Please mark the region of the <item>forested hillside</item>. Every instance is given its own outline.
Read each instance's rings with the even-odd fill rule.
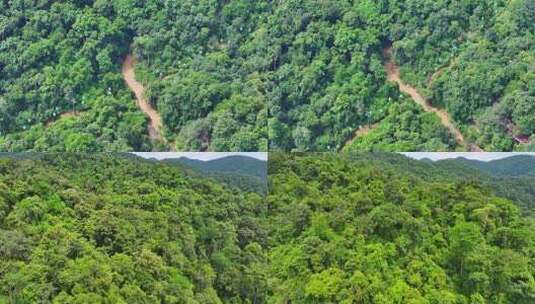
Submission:
[[[396,86],[388,82],[381,51],[387,39],[390,17],[387,1],[285,1],[275,6],[266,26],[274,60],[269,72],[271,87],[269,93],[269,129],[270,149],[277,150],[315,151],[338,150],[354,137],[354,132],[361,126],[381,122],[379,129],[353,141],[356,150],[395,150],[400,148],[412,150],[453,150],[456,146],[436,116],[425,115],[423,109],[413,105],[411,100],[401,95]]]
[[[215,179],[226,184],[237,187],[245,191],[253,191],[265,194],[267,193],[267,161],[261,160],[246,156],[234,155],[206,161],[191,159],[186,157],[166,159],[162,161],[169,164],[179,164],[194,169],[204,175]]]
[[[165,159],[164,162],[169,163],[179,163],[199,169],[206,172],[227,172],[238,173],[251,176],[254,176],[263,180],[267,180],[267,161],[247,156],[237,155],[232,155],[205,161],[196,159],[191,159],[186,157]]]
[[[145,131],[146,122],[141,112],[137,110],[120,74],[120,60],[128,51],[130,36],[126,31],[126,21],[112,18],[103,7],[106,1],[98,1],[93,8],[89,1],[0,1],[0,149],[11,151],[29,150],[70,151],[122,150],[151,150]]]
[[[480,184],[485,188],[491,190],[497,195],[514,201],[520,208],[522,213],[535,216],[535,178],[531,170],[535,165],[535,156],[523,155],[515,155],[501,159],[488,162],[467,159],[461,157],[453,159],[445,159],[437,161],[432,161],[428,159],[417,160],[395,153],[353,153],[347,155],[353,159],[371,163],[374,167],[406,173],[405,175],[431,182],[472,182]]]
[[[413,160],[398,154],[274,154],[270,156],[269,171],[270,190],[267,199],[251,191],[242,191],[190,172],[182,166],[146,160],[130,154],[21,154],[0,156],[0,303],[351,303],[506,303],[531,304],[535,298],[535,221],[533,216],[520,211],[515,202],[502,198],[492,186],[469,177],[473,169],[458,161],[455,165]],[[464,178],[449,178],[456,173]]]
[[[535,3],[531,0],[470,0],[464,1],[436,0],[312,0],[268,1],[232,0],[138,1],[132,0],[60,1],[1,1],[0,9],[0,149],[5,150],[126,150],[175,149],[180,150],[255,151],[268,149],[277,150],[315,151],[356,150],[408,151],[485,150],[490,151],[535,150],[535,83]],[[164,143],[152,142],[147,136],[147,119],[136,106],[121,74],[121,64],[129,53],[136,57],[135,76],[144,87],[147,99],[160,115],[163,125]]]
[[[473,181],[447,180],[427,180],[402,167],[403,156],[391,154],[360,155],[338,154],[284,154],[274,153],[270,155],[269,170],[270,194],[268,199],[269,243],[269,270],[271,293],[270,298],[273,303],[521,303],[527,304],[535,302],[535,218],[523,216],[513,202],[495,195],[490,188]],[[417,161],[405,158],[406,165]],[[394,158],[399,161],[389,165]]]
[[[434,104],[447,109],[469,139],[475,141],[488,151],[510,150],[512,148],[534,150],[535,116],[535,70],[532,66],[535,62],[535,2],[531,0],[453,1],[390,1],[391,23],[388,37],[393,43],[393,50],[396,60],[402,67],[402,77],[422,90]]]
[[[457,159],[457,161],[466,163],[466,165],[474,167],[482,171],[495,176],[506,177],[535,177],[535,154],[530,155],[518,155],[485,162],[466,159]]]
[[[262,93],[265,86],[258,74],[246,72],[246,66],[253,65],[237,49],[258,19],[253,12],[265,10],[267,3],[257,5],[248,1],[224,5],[214,1],[41,1],[0,1],[0,149],[11,151],[27,150],[96,151],[148,151],[152,149],[260,151],[267,149],[267,116],[265,99]],[[166,143],[150,142],[147,130],[148,121],[134,103],[133,94],[128,89],[121,74],[122,61],[132,52],[138,60],[136,76],[146,88],[145,93],[162,118]],[[251,11],[247,18],[242,18],[246,10]]]
[[[460,158],[452,160],[444,160],[436,162],[434,165],[444,172],[448,172],[451,179],[464,179],[468,178],[479,182],[494,190],[498,195],[511,199],[519,205],[524,213],[535,216],[535,156],[518,155],[488,162],[477,161]]]
[[[265,281],[262,274],[265,263],[266,234],[262,227],[265,220],[265,200],[258,194],[233,190],[209,179],[184,174],[181,169],[174,166],[146,161],[138,157],[101,154],[48,154],[44,155],[19,155],[15,158],[6,156],[0,158],[0,303],[249,303],[261,303],[266,292]]]
[[[468,149],[470,144],[490,151],[513,150],[534,150],[533,137],[535,126],[535,76],[533,66],[535,59],[535,3],[530,0],[498,0],[442,1],[430,0],[364,1],[287,1],[275,9],[274,36],[280,51],[277,55],[277,63],[274,94],[270,100],[270,139],[274,148],[304,150],[332,150],[341,146],[359,126],[380,122],[377,128],[355,140],[348,150],[395,150],[400,148],[445,150],[450,149]],[[394,104],[403,103],[406,99],[399,96],[394,84],[386,81],[386,53],[392,48],[394,64],[399,65],[403,81],[412,85],[436,107],[445,108],[464,136],[465,146],[452,144],[441,132],[439,119],[418,119],[423,110],[410,110],[405,106],[392,115]]]

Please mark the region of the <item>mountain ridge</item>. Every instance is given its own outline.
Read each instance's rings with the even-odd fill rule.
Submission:
[[[263,194],[267,194],[267,161],[248,156],[236,155],[230,155],[219,158],[207,160],[192,159],[185,156],[177,158],[171,158],[162,160],[161,162],[170,165],[174,166],[178,165],[186,167],[231,186],[237,187],[243,190],[254,191]]]

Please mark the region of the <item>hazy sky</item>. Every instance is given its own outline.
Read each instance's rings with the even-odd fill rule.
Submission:
[[[484,161],[489,161],[508,157],[516,155],[531,155],[535,156],[535,152],[471,152],[404,152],[403,154],[409,157],[417,159],[427,158],[435,161],[436,160],[451,158],[455,158],[462,157],[469,159],[479,160]]]
[[[412,158],[419,159],[427,158],[433,160],[438,160],[442,159],[463,157],[468,159],[472,159],[486,161],[509,157],[515,155],[531,155],[535,156],[535,152],[456,152],[403,152],[402,154]],[[248,156],[266,161],[268,156],[266,152],[133,152],[137,155],[146,158],[154,158],[159,160],[169,158],[173,158],[186,157],[191,159],[210,160],[232,155],[237,155]]]
[[[263,152],[135,152],[133,153],[144,158],[154,158],[160,160],[170,158],[175,158],[186,157],[192,159],[206,160],[210,160],[232,155],[236,155],[245,156],[256,158],[262,160],[267,160],[267,153]]]

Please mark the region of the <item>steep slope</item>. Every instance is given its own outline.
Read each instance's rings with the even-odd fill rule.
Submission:
[[[136,98],[136,103],[139,108],[149,117],[150,122],[148,128],[148,132],[151,139],[163,142],[162,131],[162,125],[161,118],[159,114],[152,106],[147,100],[145,96],[145,90],[142,84],[137,81],[135,75],[134,67],[135,63],[135,58],[130,54],[126,56],[123,62],[122,73],[126,83],[133,92]]]
[[[433,105],[445,109],[461,130],[467,141],[474,141],[485,151],[534,150],[532,138],[535,130],[535,108],[534,73],[530,67],[535,57],[535,46],[532,42],[535,36],[535,4],[532,0],[494,1],[469,1],[465,2],[425,0],[421,1],[401,1],[381,1],[390,10],[389,36],[393,44],[393,52],[396,62],[400,67],[402,79],[419,89]]]
[[[462,133],[454,124],[446,110],[435,107],[419,93],[417,89],[403,82],[400,76],[399,68],[394,61],[392,54],[392,47],[389,46],[383,49],[383,55],[386,61],[385,65],[385,69],[387,73],[387,79],[398,84],[400,91],[410,96],[414,102],[421,106],[426,112],[430,112],[436,114],[439,118],[443,126],[450,131],[459,145],[471,152],[482,152],[482,150],[474,144],[467,144]]]
[[[267,10],[264,5],[251,2],[242,6],[240,1],[220,4],[212,1],[81,1],[68,0],[64,1],[0,1],[0,151],[149,151],[169,148],[157,143],[165,141],[178,150],[197,151],[267,151],[267,111],[265,99],[262,93],[264,87],[247,68],[238,68],[244,63],[242,54],[234,51],[236,46],[244,43],[244,37],[250,34],[259,18],[253,17]],[[134,57],[137,61],[135,79],[131,73]],[[131,87],[137,96],[139,109],[127,86]],[[145,98],[159,110],[156,114]],[[121,66],[125,73],[126,85],[121,76]],[[251,13],[245,14],[239,12],[251,8]],[[140,92],[141,84],[145,89],[145,96]],[[165,135],[160,129],[165,125]],[[155,144],[149,139],[158,139]]]

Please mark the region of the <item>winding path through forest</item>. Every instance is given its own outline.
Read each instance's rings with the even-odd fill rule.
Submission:
[[[123,63],[122,69],[122,73],[126,83],[130,89],[134,92],[136,99],[136,104],[145,114],[149,116],[150,121],[149,123],[148,130],[150,138],[161,142],[165,142],[161,134],[162,125],[161,118],[159,114],[146,99],[144,96],[144,89],[143,85],[136,80],[134,71],[135,59],[130,53],[126,57]]]
[[[353,141],[359,137],[365,136],[379,125],[379,123],[374,123],[376,124],[368,125],[363,125],[358,128],[354,133],[352,137],[348,139],[340,149],[341,150],[345,147],[350,146]]]
[[[398,84],[401,92],[408,94],[412,99],[415,102],[423,107],[424,111],[434,113],[440,118],[441,122],[454,136],[458,144],[465,147],[472,152],[479,152],[484,151],[475,144],[466,144],[464,137],[460,131],[452,122],[449,115],[445,110],[434,107],[417,91],[417,89],[405,83],[401,80],[398,66],[394,62],[392,54],[392,47],[389,46],[383,49],[383,54],[386,60],[385,67],[387,74],[387,79]]]

